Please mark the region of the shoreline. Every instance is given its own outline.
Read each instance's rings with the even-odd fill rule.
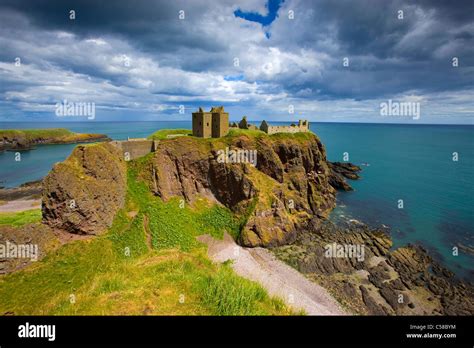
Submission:
[[[7,201],[6,203],[2,204],[0,204],[0,214],[3,213],[13,213],[26,211],[36,209],[40,209],[41,207],[41,200],[39,199],[32,199],[26,200],[22,199],[18,199],[18,200]]]
[[[453,274],[432,259],[427,251],[419,246],[409,246],[392,249],[393,242],[387,230],[373,230],[360,221],[343,227],[334,225],[326,218],[335,209],[337,191],[352,191],[345,179],[358,180],[361,168],[350,163],[333,162],[327,161],[324,146],[316,135],[263,136],[259,138],[240,134],[221,140],[227,147],[231,141],[251,148],[258,143],[262,156],[259,166],[222,166],[207,155],[215,151],[217,142],[185,137],[160,142],[155,154],[128,166],[122,160],[121,153],[109,143],[77,147],[69,158],[60,166],[55,166],[44,181],[43,226],[68,231],[72,234],[97,235],[107,230],[125,199],[127,183],[124,176],[133,169],[136,176],[140,174],[145,190],[161,199],[165,203],[172,198],[181,196],[191,203],[194,198],[207,195],[231,209],[250,212],[239,228],[238,245],[233,241],[209,242],[209,257],[222,262],[233,260],[238,274],[261,283],[273,294],[285,298],[291,290],[279,274],[291,275],[282,266],[284,262],[298,271],[298,294],[303,308],[310,314],[342,314],[333,306],[323,310],[313,303],[301,289],[307,287],[302,279],[307,277],[315,283],[314,292],[326,298],[334,298],[353,314],[386,315],[435,315],[468,314],[474,311],[472,284],[454,282]],[[327,256],[324,252],[324,246],[330,243],[358,245],[368,253],[359,260]],[[64,206],[62,197],[71,197],[70,187],[85,192],[72,216]],[[41,192],[42,182],[37,182],[9,191],[7,196],[21,198],[35,189]],[[114,208],[103,212],[100,220],[96,216],[98,209],[90,208],[92,204]],[[222,244],[217,253],[226,249],[223,261],[212,249],[212,244]],[[297,209],[284,206],[288,197],[295,199]],[[227,182],[221,178],[230,176],[225,170],[230,170],[237,182]],[[236,249],[245,256],[242,260],[231,255]],[[95,185],[94,195],[90,194],[89,185]],[[145,233],[150,223],[144,216]],[[279,259],[276,263],[272,261],[273,254]],[[198,147],[199,151],[187,151]],[[215,174],[208,182],[210,173]],[[396,300],[402,295],[403,301]],[[176,171],[180,175],[170,175]]]
[[[34,149],[36,145],[63,144],[73,144],[88,143],[100,141],[106,141],[111,140],[106,134],[76,133],[64,128],[46,128],[42,129],[0,129],[0,152],[7,151],[28,151]]]
[[[474,285],[471,281],[460,279],[452,272],[436,261],[424,247],[411,244],[393,249],[392,240],[388,230],[372,229],[366,225],[352,224],[341,227],[331,222],[312,219],[308,225],[301,228],[295,243],[270,249],[278,258],[328,290],[338,301],[356,314],[383,315],[472,315],[474,311]],[[362,245],[365,250],[365,258],[359,260],[355,257],[327,257],[327,246],[335,243],[339,245]]]

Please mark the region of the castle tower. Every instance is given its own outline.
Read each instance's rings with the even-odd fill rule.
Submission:
[[[192,113],[192,124],[193,136],[199,137],[208,138],[212,136],[212,112],[204,112],[202,108],[200,107],[198,112]]]
[[[227,135],[229,130],[229,114],[224,111],[224,106],[218,107],[212,107],[210,112],[212,115],[212,138],[218,138]]]
[[[298,125],[300,129],[301,132],[304,132],[309,131],[309,121],[305,120],[299,120],[299,124]]]

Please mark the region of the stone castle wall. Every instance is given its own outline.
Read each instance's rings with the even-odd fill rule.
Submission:
[[[208,112],[196,112],[192,114],[192,130],[194,136],[208,138],[212,136],[212,125],[211,127],[213,117],[212,113]]]
[[[156,150],[157,145],[159,141],[155,140],[130,140],[126,141],[113,141],[109,143],[116,147],[122,152],[124,159],[128,160],[132,160],[137,158],[142,157]]]
[[[225,112],[213,112],[212,115],[212,137],[217,138],[227,135],[227,134],[229,130],[229,114]]]
[[[310,131],[308,126],[268,126],[268,130],[267,132],[268,134],[285,133],[291,133],[306,132]]]

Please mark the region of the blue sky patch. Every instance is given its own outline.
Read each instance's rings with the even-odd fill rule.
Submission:
[[[265,6],[268,10],[268,15],[264,16],[256,12],[245,12],[239,9],[234,12],[234,16],[250,21],[259,23],[264,27],[268,26],[277,18],[277,14],[279,9],[284,1],[285,0],[268,0]]]

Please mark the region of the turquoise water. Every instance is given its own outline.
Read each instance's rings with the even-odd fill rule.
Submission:
[[[29,151],[21,152],[21,161],[15,161],[15,152],[8,152],[0,153],[0,186],[9,187],[15,187],[23,183],[40,179],[44,177],[56,162],[60,162],[66,159],[76,145],[72,144],[64,145],[40,145],[35,150]],[[0,129],[20,129],[43,128],[67,128],[74,132],[87,133],[99,133],[108,135],[111,138],[117,140],[124,140],[130,137],[140,138],[148,136],[156,130],[164,128],[190,128],[190,122],[183,121],[179,122],[162,122],[74,122],[40,123],[0,123]]]
[[[402,125],[320,123],[311,123],[311,129],[319,136],[326,147],[329,160],[342,162],[344,152],[349,153],[349,161],[358,164],[364,163],[361,180],[350,182],[356,191],[338,194],[338,206],[332,214],[332,219],[356,219],[374,226],[387,225],[390,229],[396,246],[419,242],[437,259],[461,276],[474,280],[474,257],[459,250],[459,256],[452,256],[452,247],[460,244],[474,248],[474,186],[471,181],[474,176],[474,126]],[[0,185],[10,187],[41,178],[49,171],[54,163],[65,159],[75,145],[44,145],[35,150],[22,153],[22,161],[15,163],[13,151],[0,154]],[[168,128],[190,128],[190,122],[169,122],[76,123],[40,123],[0,123],[0,128],[38,128],[65,127],[77,132],[103,133],[114,139],[125,139],[129,137],[145,137],[157,129]],[[460,156],[457,162],[452,160],[454,151]],[[399,199],[403,200],[403,209],[398,208]]]
[[[459,251],[459,256],[453,256],[452,248],[460,243],[466,246],[474,247],[474,186],[471,180],[474,178],[474,126],[391,125],[369,124],[314,124],[312,130],[319,135],[326,147],[329,160],[343,161],[343,152],[348,152],[350,161],[357,164],[367,162],[370,166],[363,166],[362,180],[350,182],[356,191],[338,194],[338,208],[332,213],[335,220],[340,217],[357,219],[374,226],[384,225],[390,227],[396,247],[410,243],[419,243],[429,250],[436,259],[440,260],[459,275],[473,279],[474,265],[474,257]],[[453,152],[457,152],[460,156],[457,162],[453,161]],[[403,209],[398,208],[399,199],[403,199]]]

